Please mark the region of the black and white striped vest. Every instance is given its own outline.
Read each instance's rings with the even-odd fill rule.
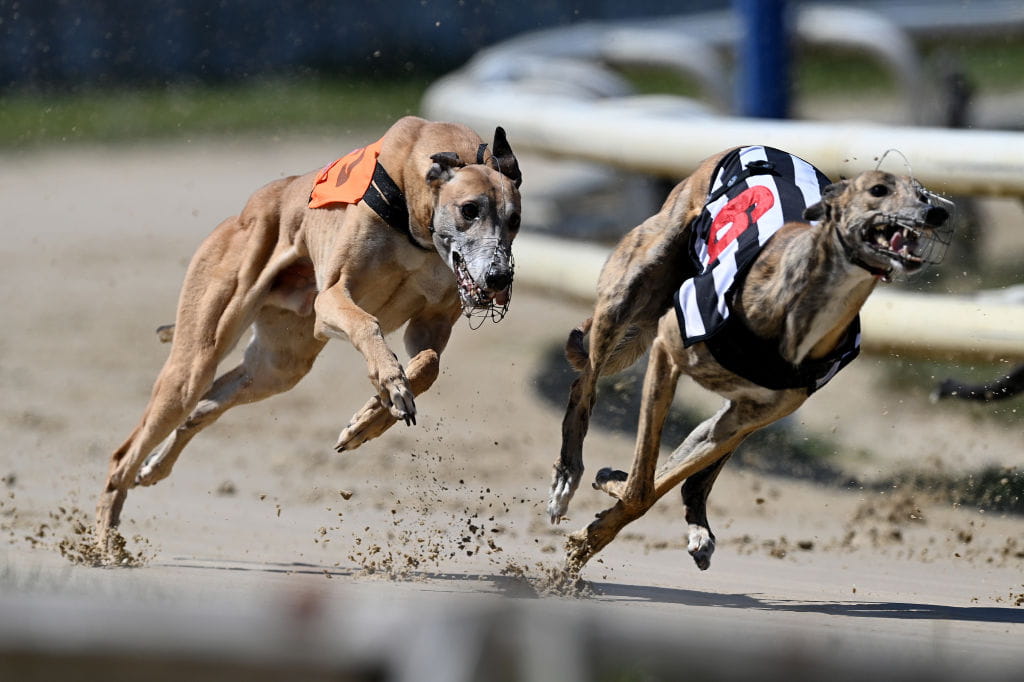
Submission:
[[[820,200],[822,189],[831,182],[823,173],[805,161],[784,151],[764,146],[746,146],[727,154],[715,170],[711,187],[703,211],[691,227],[691,257],[698,275],[685,281],[675,295],[675,307],[686,347],[703,341],[718,362],[731,371],[757,384],[775,390],[805,387],[809,394],[820,388],[859,353],[860,341],[859,315],[851,324],[837,349],[827,357],[794,366],[780,356],[778,340],[757,338],[739,319],[730,316],[731,293],[752,265],[762,247],[787,222],[804,222],[804,209]]]

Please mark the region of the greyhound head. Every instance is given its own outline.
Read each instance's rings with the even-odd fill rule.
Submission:
[[[819,220],[833,228],[850,261],[877,274],[904,276],[917,272],[926,264],[936,264],[942,260],[952,235],[953,203],[930,192],[912,178],[875,170],[861,173],[855,177],[830,185],[823,190],[821,200],[806,209],[804,216],[806,220]]]
[[[466,165],[454,151],[431,155],[432,164],[426,174],[426,182],[434,191],[436,199],[432,222],[433,242],[438,252],[454,273],[464,313],[471,318],[475,312],[499,321],[507,310],[514,273],[511,245],[519,230],[521,219],[519,187],[521,180],[518,164],[508,144],[503,129],[496,129],[492,155],[483,163]]]

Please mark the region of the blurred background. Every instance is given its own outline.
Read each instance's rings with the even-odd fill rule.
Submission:
[[[776,561],[780,519],[840,519],[838,492],[864,500],[863,516],[875,523],[877,500],[894,491],[906,496],[908,509],[890,513],[882,532],[867,536],[858,525],[835,541],[841,578],[874,565],[888,542],[890,559],[914,556],[908,580],[945,588],[994,563],[1016,581],[1024,557],[1024,453],[1019,448],[1024,398],[932,404],[928,397],[945,376],[982,383],[1018,372],[1024,359],[1024,3],[1019,0],[0,0],[0,296],[8,332],[0,337],[0,422],[7,442],[0,453],[0,480],[18,504],[0,498],[0,531],[10,533],[8,565],[0,561],[0,591],[17,596],[24,585],[68,584],[91,596],[124,589],[125,573],[73,569],[46,544],[59,537],[39,524],[60,525],[52,510],[83,481],[76,503],[88,510],[109,450],[134,417],[166,352],[151,329],[171,320],[178,282],[195,245],[258,185],[283,175],[307,172],[376,137],[405,113],[468,121],[486,138],[498,122],[507,128],[524,170],[524,235],[517,240],[517,301],[509,320],[490,336],[459,333],[451,356],[493,363],[494,343],[503,357],[518,357],[508,394],[482,396],[471,375],[462,396],[447,388],[436,390],[431,402],[455,401],[437,448],[455,462],[439,494],[421,479],[420,442],[393,429],[376,452],[343,461],[323,453],[347,409],[321,402],[337,391],[335,365],[321,366],[295,393],[232,414],[172,484],[217,511],[212,531],[198,512],[174,510],[165,485],[138,527],[180,554],[237,561],[252,540],[238,535],[246,519],[281,524],[253,549],[250,582],[262,581],[275,557],[284,568],[273,568],[290,584],[297,548],[328,525],[309,481],[356,480],[363,495],[405,476],[408,497],[467,494],[462,479],[527,499],[521,542],[530,550],[539,537],[554,558],[562,536],[539,521],[570,375],[562,354],[563,333],[583,315],[606,249],[630,227],[659,208],[668,190],[687,173],[687,158],[705,131],[754,120],[765,132],[777,125],[822,124],[837,143],[872,134],[869,152],[857,159],[802,154],[834,176],[873,164],[888,147],[908,153],[890,156],[886,170],[926,172],[936,157],[938,189],[954,196],[958,206],[957,235],[943,265],[871,297],[898,312],[866,328],[866,355],[795,416],[750,438],[724,480],[735,555],[759,546]],[[561,147],[573,131],[556,134],[556,113],[618,118],[613,127],[638,139],[650,126],[677,126],[687,144],[665,137],[660,152],[672,162],[619,163]],[[606,380],[588,447],[627,456],[634,437],[642,366]],[[986,624],[1017,649],[1020,614],[887,603],[895,618],[918,621],[937,633],[954,621]],[[686,607],[741,605],[760,564],[741,564],[737,582],[627,597],[666,604],[675,618]],[[719,401],[682,389],[666,429],[665,445],[675,445]],[[197,579],[219,596],[239,579],[225,572],[159,565],[131,574],[140,583],[169,574],[194,591]],[[101,632],[106,603],[94,609],[55,603],[53,622],[82,613],[79,632]],[[819,575],[825,597],[810,583],[806,600],[825,600],[829,608],[864,595]],[[349,523],[356,533],[387,524],[390,497],[375,508],[356,497],[367,525]],[[921,522],[917,501],[928,500],[952,515],[963,530],[943,520]],[[654,556],[663,584],[680,585],[694,575]],[[349,349],[325,353],[321,363],[352,362],[351,375],[363,382],[365,369]],[[975,551],[973,566],[931,564],[933,554]],[[625,545],[625,578],[655,544]],[[261,516],[267,489],[288,497],[283,521],[278,511]],[[723,631],[766,610],[756,600],[722,624]],[[930,679],[963,679],[936,656]],[[478,457],[480,444],[500,441],[505,460]],[[349,576],[318,557],[306,573]],[[676,630],[650,636],[657,647],[675,651]],[[1011,530],[981,533],[981,516],[997,517]],[[795,581],[789,575],[764,589],[789,597]],[[844,575],[850,547],[865,547],[860,563]],[[909,600],[898,588],[863,599]],[[59,562],[37,571],[40,546]],[[550,295],[578,265],[577,284]],[[15,609],[0,624],[24,632]],[[409,655],[410,665],[452,643]],[[465,571],[465,563],[451,563],[437,573]],[[296,619],[316,613],[298,601]],[[765,649],[776,649],[775,620]],[[418,668],[397,679],[425,679]],[[920,529],[919,545],[900,544]],[[950,162],[955,138],[963,158]],[[830,644],[813,661],[830,661]],[[1024,584],[1010,596],[1022,604]]]
[[[7,146],[52,141],[125,138],[134,135],[173,135],[189,130],[294,129],[341,122],[387,119],[416,109],[421,94],[432,80],[463,65],[481,50],[528,33],[581,27],[676,26],[689,41],[690,69],[670,68],[667,61],[631,59],[631,67],[617,71],[639,92],[667,92],[694,96],[728,114],[745,104],[738,98],[722,96],[735,90],[733,60],[743,57],[744,44],[736,41],[743,24],[728,0],[601,2],[549,0],[513,4],[480,0],[453,2],[313,2],[249,0],[133,2],[126,0],[0,0],[0,85],[4,117],[0,141]],[[789,40],[772,48],[772,60],[785,51],[790,63],[767,65],[790,74],[790,88],[772,88],[789,101],[772,115],[824,116],[830,113],[819,97],[842,99],[832,104],[877,119],[898,120],[891,107],[869,104],[878,98],[900,100],[908,87],[942,91],[910,120],[945,125],[1020,128],[1022,121],[1020,99],[1009,99],[1024,89],[1024,21],[1020,3],[1000,0],[804,2],[746,2],[763,22],[770,6],[787,7]],[[763,51],[782,34],[776,31],[754,47]],[[694,65],[699,60],[715,62],[716,74]],[[558,32],[573,42],[583,34]]]

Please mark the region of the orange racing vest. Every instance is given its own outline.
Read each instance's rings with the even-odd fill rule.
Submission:
[[[319,208],[335,204],[356,204],[361,200],[369,187],[383,142],[383,137],[374,143],[354,150],[323,168],[316,178],[308,206],[312,208]]]

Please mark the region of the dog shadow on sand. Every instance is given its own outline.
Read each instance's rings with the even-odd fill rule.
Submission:
[[[498,596],[513,599],[561,598],[570,597],[585,601],[615,602],[620,601],[714,607],[773,612],[807,613],[858,618],[872,618],[1024,624],[1024,609],[1015,607],[971,606],[955,606],[914,602],[830,601],[810,602],[802,600],[768,599],[751,594],[715,592],[665,587],[586,581],[584,585],[555,585],[552,570],[544,575],[529,570],[524,572],[498,574],[413,571],[406,573],[397,581],[430,583],[432,591],[465,592],[468,584],[474,592],[477,586],[486,586]],[[173,559],[162,565],[180,569],[318,575],[338,578],[379,580],[385,576],[367,575],[364,571],[302,562],[290,563],[233,562],[229,564],[209,563],[198,560]]]
[[[767,599],[747,594],[727,594],[672,588],[604,583],[595,583],[594,588],[605,601],[625,600],[658,603],[768,611],[806,613],[863,618],[879,618],[911,620],[959,621],[1024,624],[1024,609],[1012,607],[970,606],[956,606],[908,602],[834,601],[809,602],[801,600]]]

